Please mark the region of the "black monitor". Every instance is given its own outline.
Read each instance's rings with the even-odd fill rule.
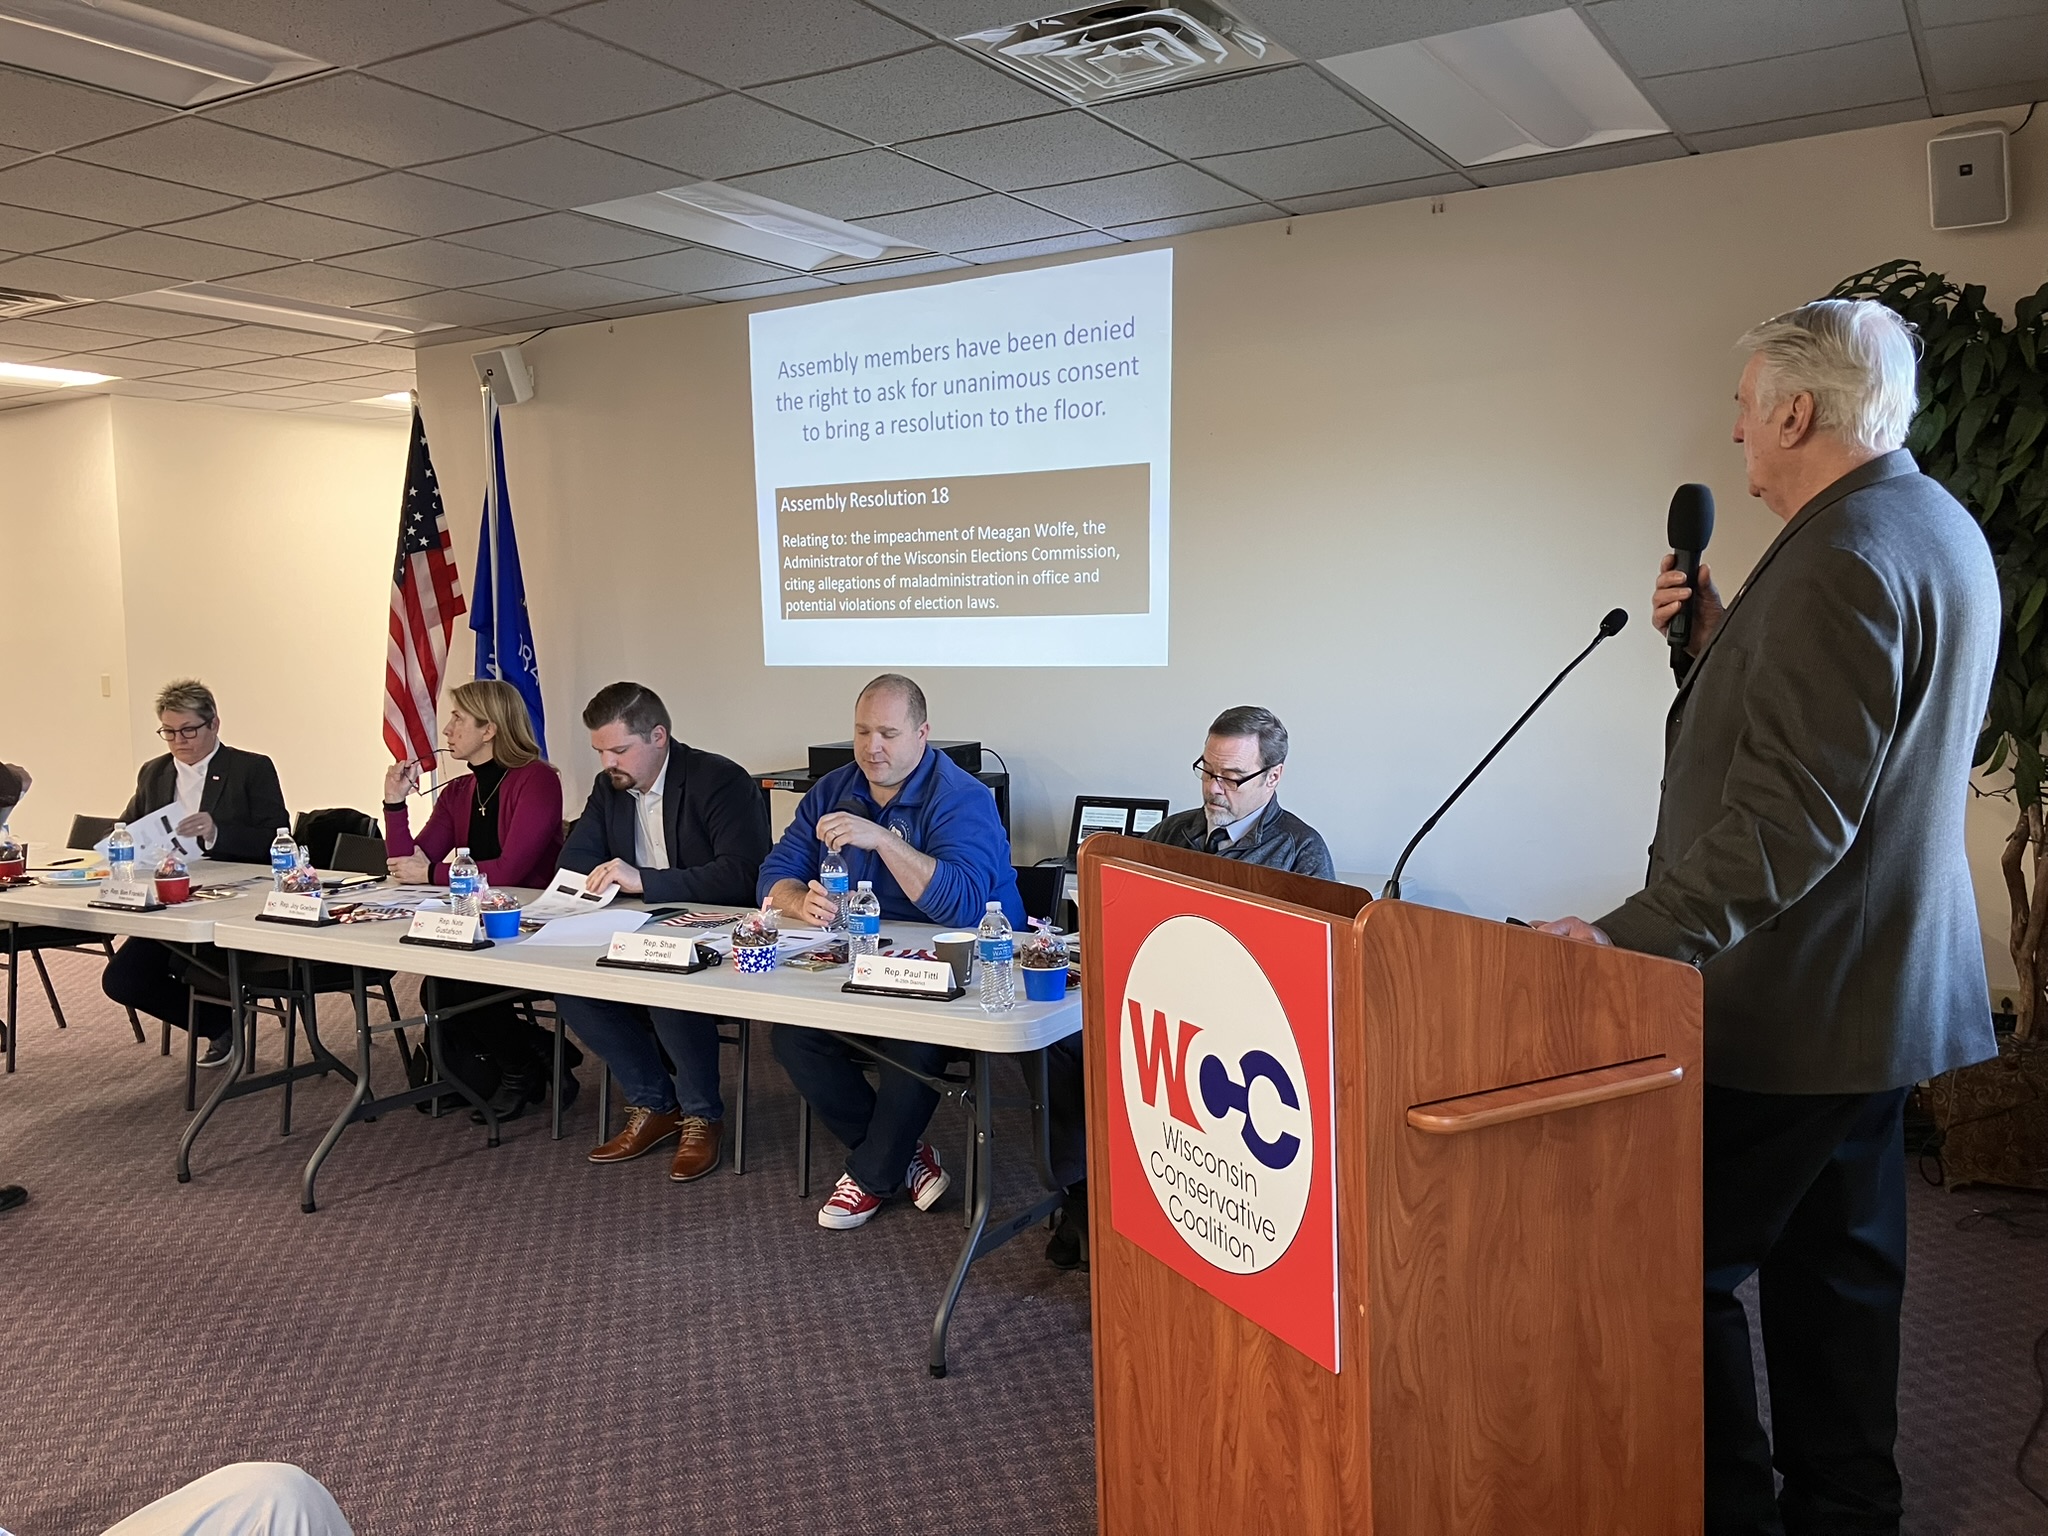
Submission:
[[[1100,795],[1076,796],[1065,863],[1070,869],[1076,868],[1080,844],[1088,837],[1103,832],[1141,836],[1166,817],[1170,803],[1164,798],[1123,797]]]

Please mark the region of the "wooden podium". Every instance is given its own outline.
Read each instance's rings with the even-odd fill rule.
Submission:
[[[1372,902],[1366,891],[1105,834],[1085,841],[1081,856],[1100,1530],[1113,1536],[1278,1532],[1291,1536],[1691,1536],[1701,1530],[1700,979],[1691,967],[1401,902]],[[1330,1066],[1335,1228],[1334,1266],[1335,1372],[1187,1278],[1188,1253],[1161,1258],[1127,1234],[1160,1219],[1167,1196],[1110,1177],[1120,1147],[1128,1169],[1164,1164],[1139,1159],[1120,1077],[1143,1010],[1121,993],[1134,965],[1115,957],[1157,932],[1160,904],[1178,893],[1328,926]],[[1248,1070],[1241,1088],[1212,1060],[1213,1089],[1254,1118]]]

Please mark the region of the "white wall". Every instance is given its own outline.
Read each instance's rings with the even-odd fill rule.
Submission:
[[[27,765],[37,780],[16,827],[37,842],[61,841],[74,812],[116,815],[127,802],[139,762],[160,753],[152,696],[172,676],[199,676],[219,697],[226,740],[274,757],[292,810],[351,804],[375,813],[386,754],[381,738],[385,627],[407,438],[403,416],[388,425],[135,399],[89,399],[0,412],[0,525],[9,583],[22,589],[28,610],[13,627],[0,710],[12,729],[0,755]]]

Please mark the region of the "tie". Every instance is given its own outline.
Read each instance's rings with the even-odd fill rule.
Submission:
[[[1230,840],[1228,827],[1219,827],[1212,831],[1208,837],[1206,850],[1212,854],[1220,855]]]

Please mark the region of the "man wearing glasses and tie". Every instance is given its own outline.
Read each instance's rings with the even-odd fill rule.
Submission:
[[[205,857],[228,862],[265,863],[276,830],[290,823],[275,766],[269,757],[223,745],[215,696],[203,683],[188,679],[168,683],[157,696],[158,733],[170,751],[144,764],[121,820],[132,822],[175,802],[177,834],[195,840]],[[124,943],[103,973],[103,992],[116,1002],[185,1028],[188,1003],[187,960],[154,941],[131,937]],[[199,1064],[213,1067],[228,1060],[229,1013],[225,1007],[201,1002],[194,1011],[197,1028],[209,1043]]]
[[[1198,807],[1165,818],[1145,835],[1151,840],[1328,880],[1335,878],[1332,860],[1323,838],[1312,827],[1280,806],[1277,795],[1288,751],[1288,732],[1273,712],[1256,706],[1236,706],[1226,710],[1211,724],[1202,754],[1193,765],[1204,802]]]

